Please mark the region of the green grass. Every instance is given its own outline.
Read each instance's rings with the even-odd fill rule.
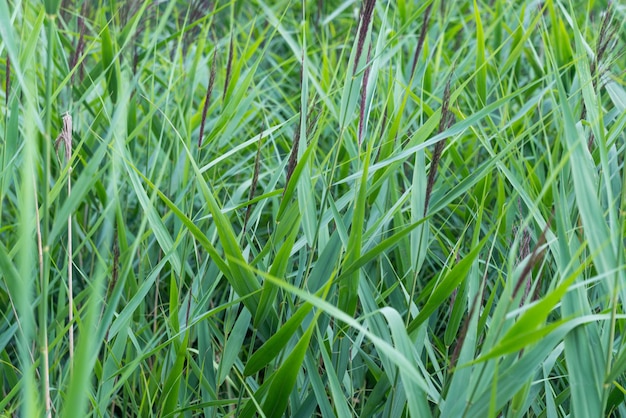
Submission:
[[[0,0],[0,375],[2,416],[171,416],[580,417],[626,416],[626,311],[626,168],[626,6],[602,1],[416,1],[332,0],[175,1],[115,0],[94,2]]]

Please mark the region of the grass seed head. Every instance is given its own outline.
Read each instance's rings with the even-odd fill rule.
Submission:
[[[364,75],[362,82],[361,94],[360,103],[359,124],[358,139],[358,145],[361,146],[364,132],[365,118],[365,113],[367,94],[368,83],[371,67],[372,66],[368,65],[365,70]],[[368,62],[370,59],[371,53],[371,43],[368,49],[367,60]]]
[[[229,44],[229,50],[226,71],[224,87],[222,98],[223,102],[225,100],[230,80],[232,68],[233,54],[233,33],[231,32]]]
[[[411,71],[411,79],[413,79],[417,65],[418,60],[422,50],[425,39],[426,34],[428,27],[430,15],[433,3],[431,3],[425,11],[424,18],[421,29],[414,55],[413,60]]]
[[[360,20],[357,47],[354,64],[353,73],[356,73],[365,42],[368,31],[372,18],[376,0],[364,0],[363,7],[360,16]]]
[[[427,213],[432,190],[436,177],[440,158],[445,145],[445,139],[442,139],[436,144],[433,152],[427,184],[424,209],[424,217]],[[455,117],[449,109],[450,91],[450,86],[453,70],[449,76],[444,91],[441,112],[441,118],[439,124],[438,133],[441,133],[451,126]]]

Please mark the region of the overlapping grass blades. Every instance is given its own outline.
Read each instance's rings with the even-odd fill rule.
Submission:
[[[624,332],[626,204],[624,161],[626,117],[623,6],[602,1],[432,1],[318,0],[153,2],[138,0],[25,2],[0,0],[0,324],[0,411],[7,416],[312,416],[417,417],[626,416]],[[73,118],[71,153],[56,159],[53,144],[68,114]]]

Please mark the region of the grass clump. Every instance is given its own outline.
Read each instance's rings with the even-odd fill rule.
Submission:
[[[7,416],[344,416],[417,417],[626,416],[624,330],[626,205],[624,161],[626,114],[624,6],[608,2],[402,1],[144,1],[140,0],[19,2],[0,0],[0,107],[0,308],[0,411]]]

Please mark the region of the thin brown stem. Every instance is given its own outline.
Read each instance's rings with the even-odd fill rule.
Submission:
[[[254,171],[252,180],[249,192],[248,201],[251,202],[254,198],[256,190],[260,168],[260,162],[261,148],[263,137],[263,132],[261,132],[259,140],[255,160]],[[242,247],[245,240],[247,226],[251,212],[253,204],[249,203],[246,209],[242,233],[241,241]]]
[[[413,79],[417,65],[418,60],[422,50],[425,39],[426,33],[428,27],[430,15],[433,3],[431,3],[427,8],[425,12],[424,21],[421,28],[420,34],[414,55],[413,60],[411,71],[411,79]]]
[[[430,167],[425,198],[424,211],[424,217],[427,214],[432,191],[437,175],[439,161],[445,145],[445,139],[441,139],[435,146],[432,157]],[[447,129],[452,123],[454,115],[449,111],[450,93],[450,84],[453,72],[453,70],[448,78],[444,92],[442,103],[440,124],[439,124],[438,133],[441,133]]]
[[[200,129],[198,143],[198,149],[202,146],[204,132],[207,113],[211,100],[211,96],[213,89],[216,73],[216,62],[217,48],[214,48],[213,58],[210,70],[210,75],[208,84],[206,92],[205,101],[203,109]]]
[[[233,53],[233,34],[231,30],[229,45],[229,50],[226,69],[226,73],[223,93],[222,97],[222,101],[224,101],[226,97],[227,92],[229,85],[231,74],[232,69]]]

